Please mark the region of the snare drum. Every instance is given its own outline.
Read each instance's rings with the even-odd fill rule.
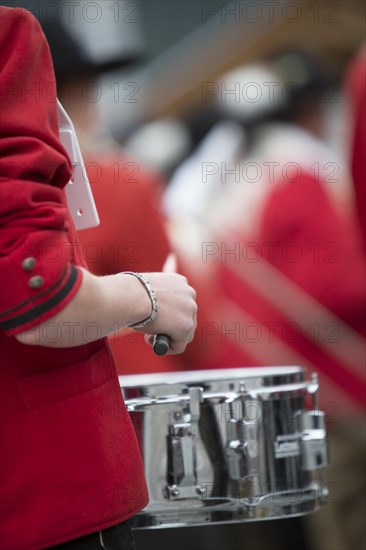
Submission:
[[[135,528],[181,527],[210,523],[249,521],[299,515],[314,511],[326,500],[327,491],[322,481],[327,454],[325,419],[317,404],[318,384],[316,376],[306,379],[306,371],[299,367],[262,367],[151,374],[119,377],[126,404],[134,424],[143,459],[150,498],[150,504],[133,519]]]

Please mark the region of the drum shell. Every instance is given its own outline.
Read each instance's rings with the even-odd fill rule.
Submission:
[[[123,391],[130,413],[140,445],[151,502],[135,521],[137,527],[166,527],[235,521],[250,521],[296,515],[313,511],[324,500],[325,488],[317,482],[314,472],[304,469],[299,428],[303,415],[307,413],[308,392],[304,369],[296,367],[280,367],[276,368],[235,369],[164,375],[164,380],[154,377],[143,384],[132,385],[138,377],[121,378],[122,385],[128,379]],[[192,402],[192,388],[199,388],[201,395],[195,422]],[[233,400],[232,395],[245,393],[245,399]]]

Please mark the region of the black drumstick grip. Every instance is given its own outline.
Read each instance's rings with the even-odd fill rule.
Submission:
[[[159,335],[155,335],[153,345],[153,351],[154,351],[156,355],[161,356],[165,355],[168,351],[170,346],[170,337],[164,334],[157,334]]]

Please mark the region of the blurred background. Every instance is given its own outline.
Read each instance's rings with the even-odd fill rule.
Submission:
[[[80,232],[81,245],[91,270],[98,274],[160,270],[169,251],[177,253],[179,269],[197,290],[199,314],[196,338],[181,357],[155,357],[138,333],[117,329],[110,339],[120,374],[183,371],[250,366],[299,365],[319,374],[321,407],[327,414],[331,460],[326,476],[332,491],[327,506],[312,516],[252,524],[219,525],[136,532],[138,548],[221,550],[251,549],[358,550],[365,548],[365,300],[365,158],[366,112],[365,4],[361,1],[247,1],[155,0],[78,2],[46,1],[1,2],[30,9],[39,18],[51,46],[60,98],[75,124],[101,222],[100,227]]]

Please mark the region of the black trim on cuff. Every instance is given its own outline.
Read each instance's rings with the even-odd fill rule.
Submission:
[[[10,319],[6,321],[0,322],[0,326],[3,330],[8,331],[30,322],[36,319],[54,307],[66,297],[76,283],[78,273],[76,267],[72,265],[69,277],[67,281],[60,291],[55,294],[52,298],[36,306],[24,313]]]
[[[67,267],[65,267],[62,274],[61,278],[53,285],[45,290],[37,294],[37,299],[38,299],[45,295],[50,293],[63,283],[63,281],[66,276],[67,271]],[[21,308],[32,302],[34,298],[30,297],[10,309],[1,312],[0,314],[0,318],[8,316],[11,313],[15,312]]]

